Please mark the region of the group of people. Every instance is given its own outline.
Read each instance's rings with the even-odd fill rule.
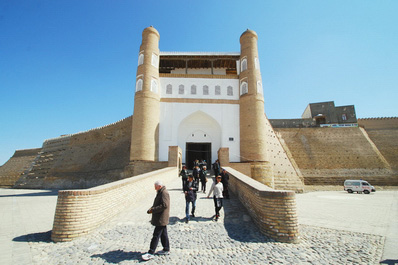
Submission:
[[[152,214],[151,224],[155,226],[152,239],[150,244],[150,248],[148,252],[142,255],[142,259],[146,261],[152,259],[156,250],[160,238],[163,248],[164,249],[156,253],[160,255],[168,255],[170,250],[167,228],[167,224],[169,223],[170,201],[170,195],[161,181],[156,181],[154,185],[155,189],[157,192],[153,205],[147,212],[148,214]],[[182,177],[182,184],[186,202],[186,206],[185,211],[186,217],[185,221],[188,223],[190,219],[190,205],[192,205],[191,216],[195,218],[196,201],[199,188],[199,179],[202,184],[202,188],[201,191],[206,192],[207,174],[207,166],[203,163],[195,165],[191,175],[184,165],[179,175]],[[210,198],[211,194],[214,193],[213,197],[215,210],[215,221],[218,221],[223,204],[223,198],[229,199],[228,184],[229,186],[229,176],[226,170],[220,168],[218,160],[213,165],[215,176],[215,181],[214,181],[206,198]]]
[[[186,202],[186,206],[185,211],[186,217],[185,221],[188,223],[190,220],[190,216],[195,217],[195,213],[196,205],[197,194],[196,194],[199,190],[199,180],[201,184],[201,191],[206,194],[207,175],[210,175],[207,170],[206,162],[199,164],[198,163],[199,160],[195,160],[193,169],[190,175],[185,165],[183,167],[179,175],[182,179],[182,188],[185,195]],[[208,199],[213,192],[214,194],[213,196],[215,208],[215,221],[218,221],[223,203],[223,198],[229,199],[229,176],[225,169],[220,170],[220,165],[217,159],[213,165],[213,169],[215,174],[215,180],[212,185],[209,192]],[[190,205],[192,205],[191,212],[190,211]]]

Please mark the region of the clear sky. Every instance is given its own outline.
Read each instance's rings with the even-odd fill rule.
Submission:
[[[325,101],[335,101],[336,106],[355,105],[357,118],[398,116],[398,0],[345,1],[331,0],[220,1],[154,1],[46,0],[0,0],[0,165],[4,164],[13,154],[15,150],[41,147],[44,140],[91,129],[112,123],[131,115],[133,111],[135,78],[138,54],[143,29],[152,25],[160,32],[160,51],[207,51],[240,52],[239,37],[248,28],[257,31],[260,62],[263,82],[266,114],[270,119],[287,118],[300,118],[307,104]]]

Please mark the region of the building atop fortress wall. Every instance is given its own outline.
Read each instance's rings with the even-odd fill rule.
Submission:
[[[329,102],[310,103],[305,109],[300,119],[270,119],[271,124],[275,128],[303,128],[318,127],[334,125],[340,125],[348,127],[351,125],[357,125],[357,120],[354,105],[340,106],[335,106],[334,101],[327,101]]]

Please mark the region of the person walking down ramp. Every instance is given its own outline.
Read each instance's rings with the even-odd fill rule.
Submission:
[[[180,172],[179,176],[183,177],[182,178],[182,189],[184,189],[185,184],[188,180],[188,172],[186,167],[185,164],[182,168],[182,170]]]
[[[164,186],[161,181],[156,181],[154,185],[157,192],[153,205],[147,212],[148,214],[152,214],[151,224],[155,226],[152,239],[150,244],[150,248],[148,252],[142,255],[142,259],[146,261],[154,258],[154,254],[156,250],[159,240],[160,239],[164,250],[159,251],[157,254],[161,255],[165,255],[169,254],[170,249],[169,244],[169,240],[167,230],[167,224],[169,223],[170,201],[170,197],[168,192]]]
[[[205,166],[204,165],[203,170],[200,171],[200,177],[201,187],[201,191],[204,193],[206,193],[206,189],[207,177],[207,167]]]
[[[185,208],[186,214],[186,223],[188,223],[190,219],[189,211],[190,205],[191,202],[192,204],[192,212],[191,210],[192,217],[195,217],[196,202],[197,196],[196,192],[198,191],[198,187],[196,182],[193,180],[193,176],[191,175],[188,176],[188,180],[186,183],[184,187],[185,198],[186,202],[186,210]]]
[[[216,178],[216,182],[213,182],[212,186],[207,197],[208,199],[214,190],[214,196],[213,196],[215,208],[215,221],[219,221],[218,220],[220,216],[220,211],[223,205],[223,185],[221,182],[221,176],[217,176]]]

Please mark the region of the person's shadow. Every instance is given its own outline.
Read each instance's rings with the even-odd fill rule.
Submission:
[[[141,256],[144,254],[140,252],[126,252],[122,250],[113,250],[115,251],[111,251],[101,254],[97,254],[90,256],[93,258],[99,257],[106,261],[106,262],[111,263],[117,264],[123,261],[128,260],[142,260]]]
[[[389,259],[385,260],[384,260],[379,263],[382,264],[394,265],[398,264],[398,259],[395,260]]]

